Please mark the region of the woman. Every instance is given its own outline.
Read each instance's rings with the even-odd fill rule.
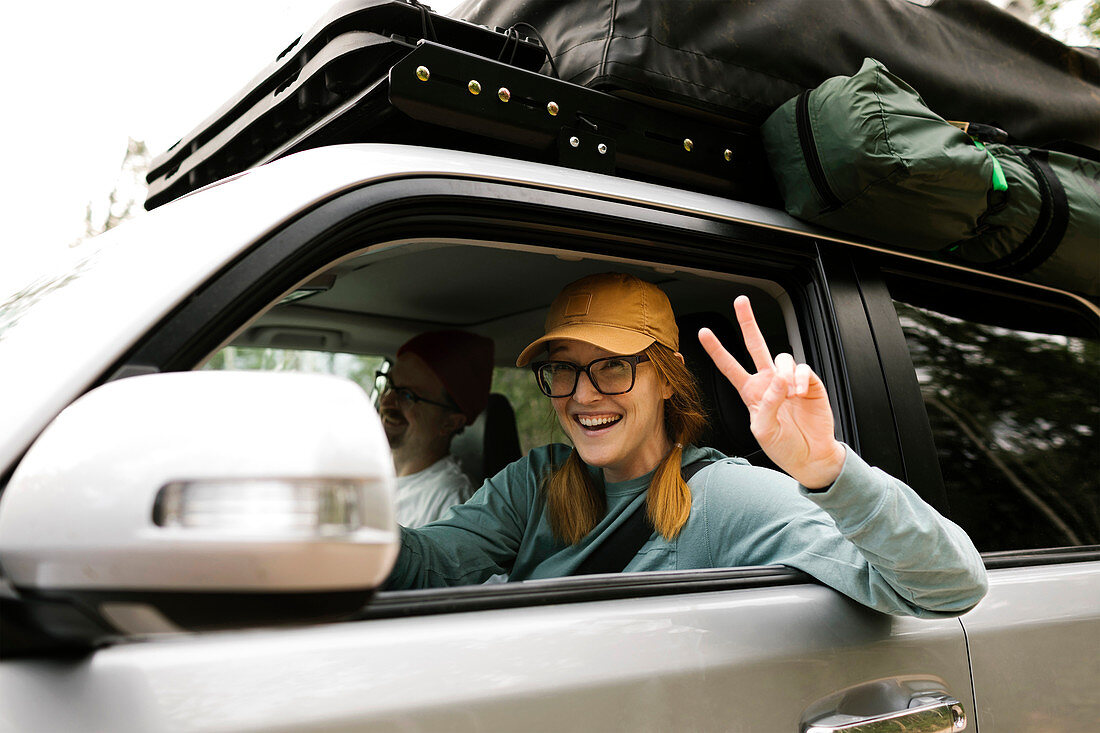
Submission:
[[[779,564],[801,569],[862,603],[882,611],[920,616],[955,615],[968,610],[984,596],[986,580],[982,561],[965,532],[939,515],[901,482],[868,465],[834,437],[832,412],[822,383],[813,370],[784,353],[772,360],[746,297],[735,300],[735,312],[757,372],[749,374],[705,328],[698,334],[703,346],[749,407],[752,432],[765,452],[788,476],[692,444],[706,425],[697,391],[678,351],[678,333],[669,300],[658,287],[628,275],[609,273],[586,277],[566,287],[550,307],[545,334],[519,354],[518,367],[546,352],[533,366],[539,386],[550,398],[559,421],[574,447],[555,445],[539,447],[492,478],[466,503],[441,520],[416,530],[402,529],[402,550],[388,584],[391,589],[477,583],[503,571],[513,580],[571,575],[642,505],[656,531],[624,568],[631,571]],[[685,465],[696,471],[685,482]]]

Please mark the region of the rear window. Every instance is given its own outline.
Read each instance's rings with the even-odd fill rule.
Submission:
[[[1047,319],[1030,304],[1016,315],[998,299],[984,303],[969,301],[961,315],[948,310],[894,300],[930,421],[953,517],[966,529],[982,552],[1100,544],[1100,340],[1077,326],[1067,328],[1066,314],[1052,310]]]

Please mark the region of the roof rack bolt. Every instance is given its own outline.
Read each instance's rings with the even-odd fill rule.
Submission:
[[[509,90],[505,87],[501,87],[498,91],[498,98],[503,102],[507,102],[510,100],[511,94]]]
[[[683,142],[683,147],[685,151],[690,152],[693,150],[693,141],[689,138],[685,138]]]
[[[580,139],[576,136],[571,136],[569,140],[570,147],[577,148],[580,144]]]
[[[476,80],[471,80],[467,86],[469,92],[473,95],[479,95],[481,92],[481,87],[480,83]]]
[[[723,156],[724,160],[728,162],[732,161],[733,153],[731,149],[728,148],[724,150]]]
[[[424,66],[418,66],[416,70],[416,76],[420,81],[425,82],[429,80],[430,76],[430,72],[428,68]]]
[[[607,144],[601,143],[597,147],[598,152],[602,155],[606,154],[608,150]]]
[[[555,101],[550,101],[547,105],[547,110],[550,116],[557,116],[559,112],[559,106]]]

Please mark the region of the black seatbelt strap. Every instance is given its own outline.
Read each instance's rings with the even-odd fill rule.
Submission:
[[[601,543],[580,565],[573,574],[578,575],[621,572],[655,531],[646,511],[646,504],[644,500],[624,522]],[[713,458],[704,458],[681,467],[681,476],[686,483],[701,469],[714,462]]]

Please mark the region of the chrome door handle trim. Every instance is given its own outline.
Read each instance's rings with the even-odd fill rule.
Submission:
[[[958,733],[967,729],[967,720],[964,708],[958,700],[947,695],[922,696],[914,701],[921,703],[915,707],[833,725],[812,724],[804,729],[804,733],[891,733],[901,729],[911,733]],[[904,728],[899,729],[897,723],[902,723]]]

